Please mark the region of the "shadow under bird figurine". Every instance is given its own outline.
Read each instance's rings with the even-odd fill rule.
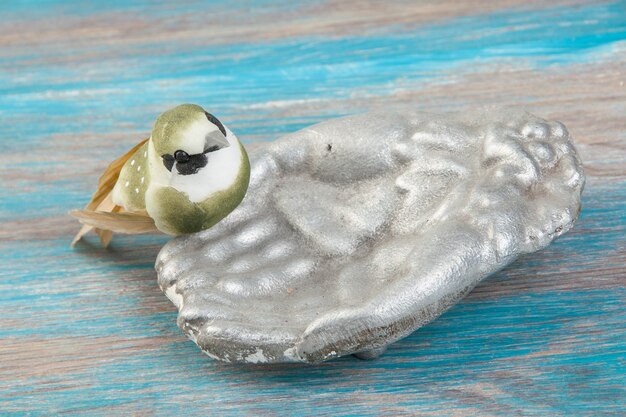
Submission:
[[[182,105],[159,116],[150,139],[113,163],[101,178],[99,189],[85,210],[73,213],[86,225],[77,236],[77,240],[95,226],[105,244],[114,232],[143,232],[157,229],[176,236],[161,249],[156,262],[159,286],[179,310],[178,327],[210,357],[229,362],[264,363],[287,362],[318,362],[349,354],[369,359],[380,355],[390,345],[437,317],[469,292],[478,282],[515,260],[519,255],[537,251],[571,228],[578,217],[584,181],[582,165],[564,126],[526,113],[496,109],[460,114],[439,115],[412,111],[376,112],[328,120],[271,142],[249,145],[247,154],[234,135],[198,106]]]

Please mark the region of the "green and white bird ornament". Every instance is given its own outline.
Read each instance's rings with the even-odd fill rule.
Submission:
[[[160,231],[170,235],[178,235],[197,232],[212,227],[238,206],[247,191],[250,175],[250,164],[246,151],[235,135],[214,116],[196,104],[182,104],[165,112],[156,119],[150,138],[139,143],[127,153],[111,163],[99,180],[98,189],[85,209],[70,212],[84,225],[72,242],[73,246],[90,230],[96,230],[104,247],[108,245],[114,232],[132,234]]]

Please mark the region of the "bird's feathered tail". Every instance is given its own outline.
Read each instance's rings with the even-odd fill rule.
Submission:
[[[111,163],[100,177],[97,190],[93,195],[91,200],[83,210],[74,210],[69,213],[84,224],[71,243],[72,247],[85,236],[89,231],[94,230],[99,235],[102,246],[107,247],[111,240],[113,233],[136,234],[153,232],[158,231],[152,218],[149,217],[145,211],[136,212],[125,211],[122,207],[115,204],[112,199],[111,195],[122,168],[126,162],[148,139],[142,141],[125,154]]]

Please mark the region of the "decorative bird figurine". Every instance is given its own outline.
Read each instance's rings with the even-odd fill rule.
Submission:
[[[113,232],[132,234],[159,231],[172,235],[178,235],[197,232],[212,227],[238,206],[247,191],[250,175],[250,165],[247,153],[235,135],[216,118],[197,105],[183,104],[165,112],[157,118],[150,138],[139,143],[127,153],[110,164],[100,179],[98,189],[85,209],[70,212],[84,225],[72,242],[73,246],[90,230],[95,229],[104,247],[109,245]]]

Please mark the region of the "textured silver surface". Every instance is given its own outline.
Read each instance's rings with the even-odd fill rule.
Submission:
[[[490,110],[471,115],[439,115],[409,112],[364,114],[321,123],[272,142],[249,147],[252,170],[250,189],[242,204],[216,227],[200,233],[174,239],[161,250],[156,264],[161,288],[179,309],[178,326],[211,357],[230,362],[317,362],[352,353],[367,359],[382,353],[387,345],[407,335],[432,320],[470,291],[479,281],[523,254],[541,249],[572,226],[580,211],[580,196],[584,183],[583,168],[563,124],[548,122],[525,113]]]

